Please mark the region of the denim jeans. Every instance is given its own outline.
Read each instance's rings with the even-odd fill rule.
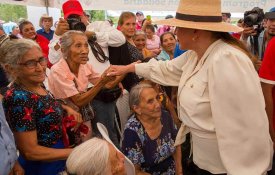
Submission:
[[[99,136],[100,134],[97,128],[96,123],[99,122],[101,123],[107,128],[109,136],[113,143],[119,148],[119,143],[116,129],[115,124],[115,117],[116,113],[115,112],[116,106],[115,102],[107,103],[97,100],[93,100],[92,103],[93,106],[95,111],[95,117],[92,121],[93,133],[95,136]]]

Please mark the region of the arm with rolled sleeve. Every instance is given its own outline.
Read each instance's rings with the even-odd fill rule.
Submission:
[[[110,24],[106,21],[95,21],[87,26],[87,31],[90,31],[95,32],[97,38],[97,42],[103,47],[107,47],[109,46],[114,47],[118,47],[122,45],[126,42],[125,36],[118,30],[110,26]]]
[[[53,38],[50,42],[48,46],[49,46],[49,52],[48,56],[50,63],[54,64],[58,62],[61,59],[62,55],[59,43],[60,37],[61,36],[59,36],[55,34],[54,34]]]
[[[273,150],[268,129],[268,122],[265,110],[264,100],[260,84],[259,79],[252,63],[246,55],[237,49],[230,48],[232,49],[229,51],[218,51],[222,54],[217,54],[209,68],[208,72],[209,82],[209,95],[212,115],[215,126],[221,160],[227,172],[227,174],[232,175],[240,174],[245,175],[261,175],[265,174],[269,167],[272,157]]]

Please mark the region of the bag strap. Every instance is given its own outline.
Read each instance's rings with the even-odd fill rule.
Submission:
[[[109,57],[107,57],[101,47],[97,42],[92,40],[88,40],[88,42],[94,55],[99,62],[103,63],[109,60]]]

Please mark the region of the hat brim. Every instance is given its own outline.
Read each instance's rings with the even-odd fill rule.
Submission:
[[[64,14],[64,18],[66,19],[71,15],[77,15],[82,16],[85,14],[83,12],[77,11],[69,11],[71,12],[66,12],[68,13]]]
[[[153,22],[156,24],[167,25],[171,26],[187,28],[205,30],[209,31],[226,32],[239,32],[243,31],[243,29],[237,26],[235,26],[231,24],[223,22],[198,22],[181,20],[173,18],[168,18],[170,19],[161,20]]]
[[[114,146],[117,151],[121,152],[113,143],[110,139],[108,133],[108,132],[106,128],[103,124],[99,123],[97,123],[97,127],[103,138],[107,141]],[[126,172],[127,175],[134,175],[135,173],[135,168],[133,163],[125,156],[125,160],[124,164]]]

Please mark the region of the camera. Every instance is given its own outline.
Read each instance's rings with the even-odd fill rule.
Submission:
[[[80,19],[76,18],[68,18],[67,21],[69,25],[69,29],[72,30],[76,30],[84,32],[86,31],[86,27],[84,23],[82,23]]]
[[[262,22],[264,18],[264,14],[263,9],[259,8],[260,7],[256,7],[254,8],[250,11],[246,11],[244,14],[244,24],[248,27],[254,27],[255,31],[256,29],[259,34],[263,29]]]

